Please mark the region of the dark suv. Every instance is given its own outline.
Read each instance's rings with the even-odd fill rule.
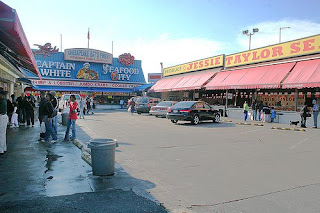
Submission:
[[[168,108],[168,112],[166,117],[171,120],[172,123],[176,123],[180,120],[191,121],[193,125],[194,124],[197,125],[200,121],[205,120],[213,120],[213,122],[219,122],[220,120],[220,114],[218,110],[214,110],[214,109],[210,107],[210,105],[205,102],[201,101],[183,101],[179,102],[173,106]]]
[[[135,108],[137,113],[139,114],[144,113],[149,113],[151,107],[157,105],[160,101],[160,99],[159,98],[145,97],[141,97],[137,99],[136,102]]]

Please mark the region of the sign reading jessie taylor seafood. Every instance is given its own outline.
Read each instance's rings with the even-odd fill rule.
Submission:
[[[87,49],[69,49],[64,51],[66,53],[60,52],[53,53],[45,56],[41,54],[35,55],[36,62],[42,77],[42,81],[32,74],[29,76],[35,86],[43,86],[50,87],[48,86],[61,87],[85,87],[96,88],[106,88],[131,89],[142,84],[145,84],[145,80],[140,60],[136,60],[131,54],[123,54],[118,58],[109,57],[108,53],[104,54],[106,52]]]
[[[297,40],[279,44],[261,48],[239,53],[225,56],[225,67],[230,67],[248,64],[261,62],[274,60],[278,59],[294,57],[295,56],[306,55],[320,52],[320,34],[315,36],[309,37]]]
[[[218,55],[220,56],[216,56],[199,60],[183,64],[171,67],[165,68],[162,75],[167,76],[189,72],[199,70],[207,69],[217,67],[222,67],[224,62],[224,55]]]
[[[64,59],[67,60],[77,61],[90,62],[101,63],[112,64],[112,58],[113,58],[112,54],[98,50],[90,49],[82,48],[84,49],[79,48],[75,48],[73,49],[65,49],[64,54]]]

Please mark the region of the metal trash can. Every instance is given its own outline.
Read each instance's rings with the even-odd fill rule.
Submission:
[[[92,139],[88,145],[88,148],[91,148],[91,155],[92,169],[93,175],[103,176],[104,175],[113,175],[114,173],[115,157],[115,148],[118,147],[118,143],[117,143],[116,139]]]
[[[62,125],[65,126],[66,126],[68,121],[68,117],[69,113],[61,113],[62,119]]]

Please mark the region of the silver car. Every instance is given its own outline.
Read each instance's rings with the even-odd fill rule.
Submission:
[[[159,103],[155,106],[151,107],[150,111],[149,112],[150,115],[153,115],[157,117],[166,117],[168,107],[170,107],[176,104],[178,102],[174,101],[163,101]]]

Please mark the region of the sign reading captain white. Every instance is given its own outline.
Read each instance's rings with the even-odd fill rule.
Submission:
[[[113,55],[109,53],[97,50],[92,49],[88,49],[84,48],[84,49],[79,48],[75,48],[73,49],[65,49],[64,54],[64,58],[65,60],[76,61],[90,62],[99,63],[112,64]]]
[[[54,61],[46,61],[36,60],[37,65],[42,76],[58,77],[69,78],[71,77],[71,70],[75,70],[75,63],[58,62]]]
[[[94,82],[88,82],[74,81],[46,80],[31,80],[32,84],[36,85],[47,86],[62,86],[81,87],[90,87],[109,88],[121,88],[130,89],[142,85],[140,84],[132,84],[114,83]]]

